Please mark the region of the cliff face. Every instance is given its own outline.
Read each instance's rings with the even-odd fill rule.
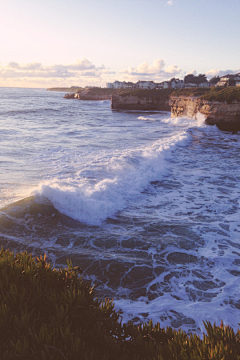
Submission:
[[[159,96],[144,96],[130,95],[126,96],[122,95],[113,95],[111,101],[111,108],[113,109],[126,110],[148,110],[165,111],[169,111],[171,110],[168,99],[163,99]]]
[[[205,122],[210,125],[216,125],[222,130],[235,132],[240,130],[240,102],[233,102],[232,104],[220,103],[222,102],[204,100],[199,97],[177,96],[171,96],[169,103],[171,107],[171,117],[183,116],[187,116],[192,118],[196,118],[197,113],[203,114],[206,118]]]

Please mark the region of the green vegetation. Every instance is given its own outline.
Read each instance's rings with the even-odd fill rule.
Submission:
[[[200,88],[186,88],[176,91],[175,91],[171,94],[174,96],[200,96],[202,100],[203,99],[210,101],[226,102],[226,103],[230,104],[235,101],[240,102],[240,87],[232,86],[224,88],[222,87]]]
[[[153,326],[152,322],[137,327],[131,323],[122,324],[112,302],[107,299],[104,303],[94,298],[93,289],[79,277],[80,269],[74,268],[69,261],[67,269],[53,269],[46,257],[34,258],[25,252],[15,255],[9,251],[0,251],[0,348],[1,360],[96,360],[148,360],[185,360],[189,359],[200,360],[210,359],[215,360],[235,360],[240,359],[240,330],[235,334],[232,329],[222,324],[218,327],[207,322],[205,326],[208,333],[201,339],[195,335],[188,335],[181,330],[176,331],[171,328],[161,329],[159,324]]]
[[[212,88],[201,88],[198,87],[194,88],[185,88],[177,90],[172,93],[173,96],[202,96],[209,93],[210,92]]]
[[[184,82],[185,84],[190,83],[199,84],[205,82],[207,82],[207,79],[205,74],[200,74],[197,76],[196,76],[192,74],[189,74],[184,77]]]
[[[172,89],[135,89],[131,90],[122,90],[120,94],[122,95],[120,96],[129,96],[148,97],[161,97],[161,99],[166,99],[175,91]]]
[[[55,88],[48,88],[47,91],[58,91],[71,92],[76,93],[74,92],[82,91],[83,89],[79,87],[59,87]]]
[[[210,83],[215,85],[220,81],[220,77],[219,76],[215,76],[209,80]]]
[[[229,104],[230,104],[234,101],[240,102],[240,87],[232,86],[224,88],[220,87],[215,87],[211,88],[209,93],[208,93],[201,97],[206,100],[212,101],[225,102]]]

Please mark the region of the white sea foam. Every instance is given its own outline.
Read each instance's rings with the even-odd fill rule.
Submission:
[[[206,126],[205,123],[205,119],[206,119],[204,115],[200,113],[197,113],[196,118],[197,119],[187,117],[185,116],[181,117],[167,118],[163,119],[162,122],[170,124],[175,126],[190,127],[202,127]]]
[[[18,211],[16,218],[9,218],[13,226],[4,227],[1,236],[11,241],[10,246],[20,243],[23,250],[31,245],[32,252],[49,252],[52,260],[62,264],[63,258],[72,256],[77,265],[82,266],[82,257],[86,258],[85,273],[98,283],[96,291],[100,290],[100,296],[113,297],[117,308],[122,308],[124,321],[138,317],[142,321],[152,318],[163,326],[169,325],[201,333],[203,326],[202,320],[220,323],[221,319],[237,330],[240,304],[239,278],[240,254],[239,236],[240,232],[240,190],[239,135],[222,132],[215,126],[206,126],[202,116],[197,115],[197,119],[181,118],[170,118],[170,114],[147,112],[111,112],[108,102],[72,102],[71,106],[60,94],[36,90],[3,89],[0,103],[5,112],[0,118],[4,133],[0,145],[2,160],[0,200],[4,203],[13,201],[25,195],[21,190],[34,188],[41,182],[37,192],[46,195],[60,211],[89,224],[102,224],[101,228],[73,226],[60,217],[61,226],[56,226],[51,216],[34,215],[30,210],[22,219]],[[109,216],[115,216],[115,221],[103,221]],[[33,116],[32,109],[38,109]],[[149,185],[153,180],[161,180]],[[29,96],[21,97],[25,92]]]
[[[155,121],[155,118],[153,117],[148,116],[150,117],[140,116],[138,118],[139,120],[148,121]]]
[[[116,154],[109,159],[106,169],[105,177],[94,184],[90,183],[87,179],[80,179],[78,185],[74,178],[64,180],[56,179],[50,181],[46,181],[40,184],[37,193],[47,197],[59,211],[71,217],[87,224],[98,225],[107,218],[112,216],[118,211],[126,207],[129,200],[139,195],[141,191],[148,187],[151,181],[160,180],[167,172],[167,166],[166,159],[170,158],[173,151],[179,146],[184,146],[191,140],[191,136],[186,132],[181,132],[180,134],[173,136],[169,139],[160,140],[155,142],[150,146],[123,152],[116,157]]]

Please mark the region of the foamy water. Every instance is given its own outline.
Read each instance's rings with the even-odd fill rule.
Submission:
[[[2,211],[0,219],[0,241],[4,246],[19,251],[25,249],[36,254],[47,252],[55,265],[65,265],[67,257],[84,270],[84,276],[92,280],[96,287],[96,294],[101,297],[114,297],[117,308],[122,309],[124,322],[130,319],[136,322],[152,319],[160,322],[163,327],[169,325],[200,333],[203,329],[202,319],[220,323],[221,318],[237,330],[240,304],[238,285],[240,273],[240,223],[239,219],[240,179],[239,135],[222,132],[216,128],[205,125],[203,116],[198,115],[196,120],[185,118],[171,118],[169,113],[145,112],[119,112],[111,110],[109,101],[102,102],[69,100],[63,99],[63,93],[54,93],[41,90],[0,89],[0,151],[1,155],[0,196],[0,207],[9,206]],[[12,204],[20,199],[26,199],[16,205]]]

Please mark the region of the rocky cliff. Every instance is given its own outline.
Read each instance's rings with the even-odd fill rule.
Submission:
[[[169,103],[168,93],[166,93],[160,90],[140,90],[136,91],[132,91],[121,94],[112,95],[111,106],[112,109],[125,110],[140,110],[167,111],[171,110]]]
[[[196,118],[197,113],[203,114],[206,118],[205,122],[210,125],[216,125],[222,130],[235,132],[240,130],[240,102],[235,101],[229,104],[222,102],[205,100],[200,97],[188,96],[170,96],[169,104],[171,108],[171,117],[183,116],[187,116],[192,118]]]
[[[88,100],[110,100],[112,95],[119,92],[120,91],[116,89],[100,88],[85,88],[84,90],[80,90],[75,93],[69,93],[64,96],[64,98],[69,99]]]

